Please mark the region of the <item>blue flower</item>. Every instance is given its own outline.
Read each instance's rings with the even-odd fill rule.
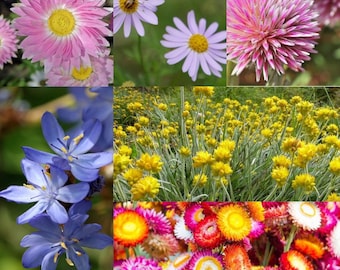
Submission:
[[[40,165],[27,159],[23,159],[21,163],[22,169],[28,183],[21,186],[10,186],[6,189],[0,192],[0,197],[19,203],[28,203],[37,202],[36,204],[17,218],[17,223],[21,224],[29,222],[33,217],[46,211],[47,215],[56,223],[62,224],[68,221],[68,213],[59,201],[67,203],[75,203],[80,201],[86,197],[89,191],[89,183],[81,183],[65,185],[68,179],[68,177],[65,172],[53,166],[49,167],[49,172],[43,170]]]
[[[74,266],[79,270],[90,270],[89,258],[83,247],[102,249],[113,244],[112,238],[99,232],[102,227],[98,224],[84,224],[88,217],[85,213],[86,203],[81,202],[81,206],[76,204],[71,207],[69,211],[70,218],[67,223],[60,225],[53,222],[49,216],[45,214],[41,214],[32,219],[29,224],[39,230],[23,237],[21,244],[22,247],[29,247],[22,256],[22,263],[25,268],[31,268],[41,266],[41,270],[56,270],[57,263],[62,254],[66,255],[66,261],[70,266]]]
[[[42,118],[41,122],[43,134],[50,147],[57,155],[37,150],[30,147],[22,147],[27,159],[43,164],[51,164],[64,170],[69,171],[79,180],[89,182],[98,178],[99,174],[99,168],[112,162],[112,153],[108,152],[87,153],[96,143],[101,133],[102,126],[99,120],[95,119],[90,119],[84,123],[77,136],[70,137],[65,135],[64,131],[59,124],[54,116],[49,112],[45,112]]]

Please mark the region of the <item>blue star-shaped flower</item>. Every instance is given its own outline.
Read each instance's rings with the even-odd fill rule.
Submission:
[[[30,147],[23,147],[26,158],[42,164],[51,164],[67,171],[71,171],[74,176],[81,181],[85,181],[89,182],[98,178],[99,168],[112,162],[112,152],[107,152],[87,153],[96,143],[101,133],[102,126],[99,120],[95,119],[91,119],[85,122],[79,131],[79,135],[71,137],[66,135],[54,116],[54,115],[49,112],[45,112],[42,118],[41,122],[43,134],[50,147],[57,155],[37,150]]]
[[[76,204],[71,207],[68,213],[70,217],[67,223],[60,225],[53,222],[49,216],[45,214],[41,214],[32,219],[29,224],[39,230],[23,237],[21,244],[22,247],[29,247],[25,252],[22,258],[23,267],[29,268],[38,267],[40,264],[42,270],[55,270],[59,259],[62,254],[66,253],[66,261],[70,266],[74,266],[78,269],[85,270],[90,270],[89,258],[83,247],[102,249],[113,244],[112,238],[99,232],[102,227],[98,224],[84,224],[89,215],[85,214],[88,202],[81,202],[80,206]]]
[[[89,184],[84,182],[75,184],[65,185],[68,179],[68,177],[64,171],[51,165],[49,172],[43,170],[43,169],[39,164],[24,158],[21,163],[22,169],[28,183],[21,186],[10,186],[6,189],[0,192],[0,197],[19,203],[29,203],[36,202],[36,204],[17,218],[17,223],[21,224],[29,222],[33,217],[46,211],[47,215],[56,223],[62,224],[68,221],[68,215],[64,207],[59,201],[67,203],[76,203],[84,199],[87,195],[89,191]]]

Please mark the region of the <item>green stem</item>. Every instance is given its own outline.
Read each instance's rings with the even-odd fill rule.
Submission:
[[[140,58],[140,64],[142,68],[142,71],[144,75],[145,80],[145,84],[146,86],[150,86],[150,82],[148,73],[146,69],[143,55],[142,44],[142,40],[141,36],[138,36],[138,50]]]
[[[287,239],[286,244],[284,247],[284,252],[285,252],[289,251],[292,243],[295,237],[296,233],[298,229],[297,226],[294,225],[293,224],[289,235]]]

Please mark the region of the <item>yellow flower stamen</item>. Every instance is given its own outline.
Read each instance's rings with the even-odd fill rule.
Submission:
[[[90,67],[85,67],[81,66],[79,69],[75,68],[72,69],[72,73],[71,74],[74,79],[79,81],[83,81],[89,78],[91,75],[93,71],[94,70]]]
[[[136,12],[138,8],[139,4],[139,0],[120,0],[119,2],[119,6],[120,8],[123,12],[131,14]]]
[[[53,11],[51,15],[48,19],[48,27],[51,32],[56,35],[62,37],[70,35],[74,31],[76,24],[75,18],[71,12],[65,9],[58,9],[54,11]]]
[[[199,34],[193,34],[190,38],[188,42],[189,48],[190,48],[196,52],[198,53],[202,53],[208,50],[208,42],[207,38],[203,35]]]

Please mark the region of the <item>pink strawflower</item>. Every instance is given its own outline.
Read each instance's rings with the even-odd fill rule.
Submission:
[[[142,215],[145,219],[146,220],[150,230],[155,233],[163,235],[164,234],[168,234],[172,232],[172,227],[170,222],[162,212],[157,212],[153,209],[145,209],[141,207],[136,207],[136,212]]]
[[[303,71],[302,64],[306,61],[310,60],[310,54],[316,52],[314,48],[319,35],[320,29],[316,20],[318,15],[312,7],[313,0],[227,0],[227,61],[236,61],[237,63],[231,75],[238,75],[247,67],[251,65],[255,67],[256,81],[260,80],[262,74],[265,81],[268,81],[268,74],[270,67],[280,75],[285,72],[285,65],[296,72]]]
[[[130,35],[131,29],[133,27],[135,28],[139,36],[144,36],[145,32],[142,22],[145,22],[154,25],[158,25],[158,19],[155,13],[157,11],[157,7],[165,2],[165,0],[114,0],[113,7],[113,14],[114,18],[113,29],[115,35],[118,31],[123,25],[124,29],[124,36],[127,37]]]
[[[334,26],[336,23],[340,21],[340,1],[338,0],[314,0],[314,5],[313,5],[316,12],[318,12],[319,16],[318,17],[318,21],[323,25],[327,25]]]
[[[48,86],[85,86],[89,87],[98,86],[108,86],[113,80],[113,60],[107,55],[98,57],[94,57],[90,56],[90,63],[86,64],[81,64],[81,67],[79,69],[71,65],[72,61],[65,61],[59,66],[55,66],[50,70],[46,73]]]
[[[17,45],[17,41],[15,31],[10,25],[10,23],[0,15],[0,70],[3,69],[3,65],[6,63],[12,63],[11,59],[12,57],[16,57]]]
[[[108,15],[109,11],[102,7],[106,0],[93,0],[89,1],[77,0],[21,0],[21,2],[15,5],[11,10],[20,17],[15,18],[13,23],[19,35],[25,37],[19,46],[23,49],[23,58],[32,59],[32,62],[45,61],[46,66],[59,66],[63,61],[72,59],[72,65],[80,69],[80,62],[79,58],[84,58],[84,61],[89,61],[89,56],[96,57],[101,54],[104,48],[109,47],[109,43],[105,37],[112,35],[111,31],[107,28],[108,24],[103,21],[103,17]]]
[[[226,36],[226,31],[221,31],[216,33],[218,26],[217,22],[212,23],[209,27],[206,27],[206,20],[202,18],[198,23],[196,21],[194,11],[190,11],[187,16],[187,26],[179,18],[175,17],[173,20],[177,28],[167,26],[166,29],[167,33],[163,35],[163,39],[161,43],[164,47],[173,49],[164,55],[168,64],[172,65],[184,60],[182,71],[187,72],[193,81],[196,81],[199,68],[201,68],[205,74],[210,75],[212,74],[218,77],[221,77],[221,72],[223,69],[221,64],[226,64],[226,46],[225,42]]]
[[[121,264],[120,269],[121,270],[135,270],[139,269],[156,270],[162,270],[162,269],[158,264],[157,262],[151,259],[149,259],[140,256],[140,257],[131,258],[126,260]]]

